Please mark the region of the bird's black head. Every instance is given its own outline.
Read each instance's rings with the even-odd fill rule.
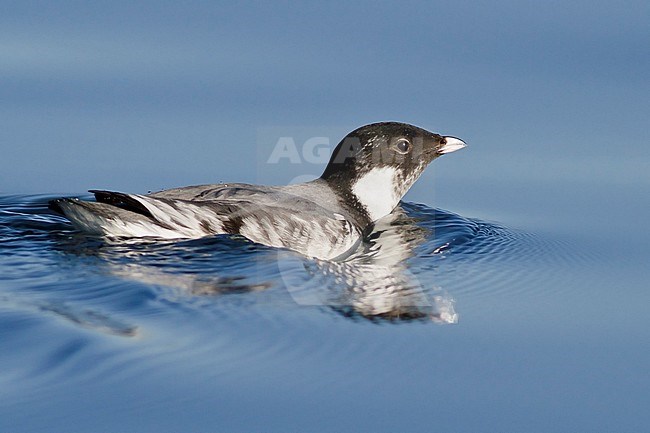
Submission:
[[[464,142],[454,137],[440,135],[409,124],[394,122],[383,122],[366,125],[351,132],[338,144],[333,153],[329,163],[321,177],[340,193],[353,196],[363,208],[372,222],[390,213],[432,160],[443,154],[455,151],[465,146]]]

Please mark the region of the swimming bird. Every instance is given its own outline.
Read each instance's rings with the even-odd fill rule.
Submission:
[[[88,233],[112,237],[152,237],[170,239],[195,238],[219,234],[241,235],[254,242],[274,247],[291,249],[309,257],[330,260],[343,257],[359,244],[377,220],[390,214],[430,162],[441,155],[463,148],[467,145],[457,137],[443,136],[409,124],[394,122],[381,122],[363,126],[349,133],[336,147],[322,175],[315,180],[284,186],[267,186],[236,183],[190,186],[165,190],[145,195],[101,190],[90,190],[95,196],[95,203],[72,198],[61,198],[50,202],[50,209],[66,216],[77,229]]]

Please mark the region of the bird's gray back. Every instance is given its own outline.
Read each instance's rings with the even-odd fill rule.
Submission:
[[[335,257],[350,249],[360,238],[363,227],[359,227],[355,220],[345,208],[341,206],[338,197],[325,182],[318,180],[310,182],[286,186],[265,186],[236,183],[192,186],[157,192],[142,198],[152,209],[161,206],[163,202],[177,209],[183,208],[186,216],[208,210],[213,214],[213,219],[202,216],[200,226],[211,232],[223,232],[240,234],[254,241],[268,245],[293,249],[311,257],[328,258]],[[172,213],[174,209],[167,209],[162,216]]]
[[[282,208],[288,211],[300,212],[319,213],[326,215],[338,214],[350,220],[347,210],[340,205],[340,200],[325,181],[318,179],[310,182],[283,186],[267,186],[242,183],[215,184],[191,186],[160,191],[147,195],[153,198],[176,200],[221,202],[228,201],[253,203],[261,209],[267,206],[275,208]]]

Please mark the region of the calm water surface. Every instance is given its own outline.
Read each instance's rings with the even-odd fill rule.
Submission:
[[[389,2],[2,2],[0,24],[0,433],[261,432],[650,432],[650,266],[650,162],[648,120],[650,110],[649,1],[603,2]],[[334,146],[348,132],[366,123],[396,119],[465,140],[468,148],[435,161],[411,189],[400,211],[380,224],[368,245],[342,263],[318,262],[228,236],[181,242],[112,241],[84,236],[45,207],[49,199],[94,188],[140,193],[192,184],[230,182],[284,184],[321,173]],[[298,156],[270,163],[279,138],[294,139]]]
[[[342,263],[317,262],[290,252],[255,245],[241,238],[224,236],[180,242],[110,240],[89,237],[75,231],[64,219],[46,210],[50,196],[0,196],[0,341],[1,431],[189,431],[242,431],[435,431],[633,431],[648,426],[648,346],[647,294],[641,261],[620,260],[584,239],[536,234],[418,204],[404,203],[397,212],[378,225],[368,244]]]

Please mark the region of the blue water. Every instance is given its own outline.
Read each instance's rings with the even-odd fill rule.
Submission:
[[[604,251],[589,251],[564,239],[512,229],[502,225],[408,202],[379,226],[366,247],[343,263],[318,262],[290,252],[255,245],[242,238],[221,236],[191,241],[111,241],[78,233],[64,219],[46,210],[49,196],[7,195],[0,197],[0,354],[2,399],[0,414],[1,431],[378,431],[447,429],[453,431],[631,431],[647,424],[648,361],[647,292],[635,272],[641,271],[631,263],[625,285],[616,285],[605,269],[621,265]]]
[[[649,2],[641,0],[549,2],[495,1],[309,2],[2,2],[0,17],[0,432],[285,432],[289,431],[632,432],[649,430],[650,300],[650,170],[648,119],[650,108]],[[332,148],[348,132],[364,124],[387,120],[403,121],[465,140],[469,147],[436,160],[409,191],[399,213],[383,223],[367,247],[343,263],[318,262],[228,236],[181,242],[115,242],[85,236],[45,208],[49,198],[82,196],[91,188],[138,193],[187,185],[223,182],[284,184],[321,174]],[[273,163],[271,155],[281,139],[290,139],[298,152]]]

